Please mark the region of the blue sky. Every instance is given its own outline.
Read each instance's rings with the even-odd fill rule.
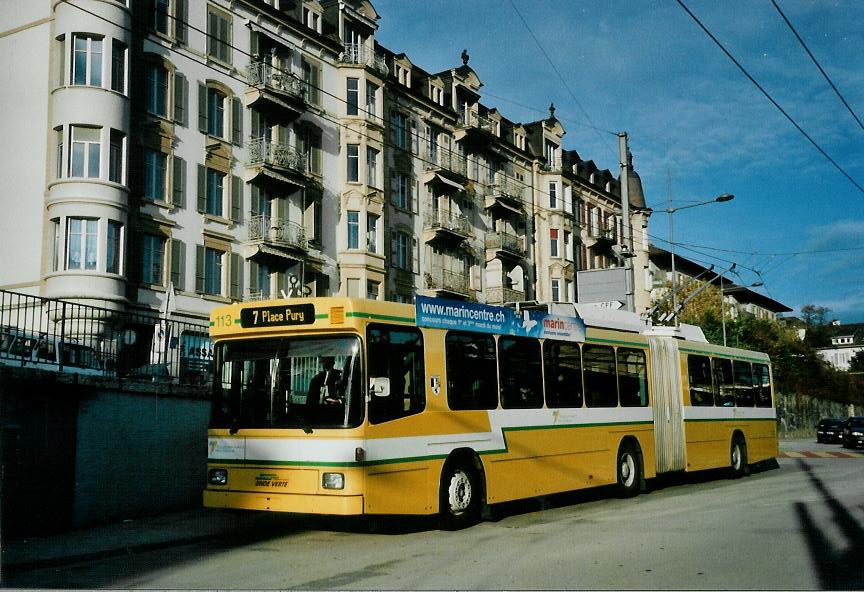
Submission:
[[[864,193],[839,172],[757,89],[674,0],[512,0],[553,63],[554,70],[509,0],[372,0],[381,17],[377,40],[393,51],[406,53],[413,63],[433,73],[459,65],[463,47],[470,53],[470,63],[482,81],[483,104],[496,107],[511,120],[527,122],[545,117],[551,101],[567,131],[563,145],[617,174],[617,131],[628,131],[634,164],[643,181],[647,204],[665,210],[671,190],[674,208],[732,192],[734,201],[683,210],[674,215],[676,254],[724,269],[737,262],[735,282],[745,285],[762,280],[760,291],[796,310],[809,303],[831,308],[832,316],[846,322],[864,322]],[[770,0],[683,0],[687,6],[798,124],[862,187],[864,183],[864,132],[807,55]],[[864,121],[864,12],[857,0],[836,1],[775,0],[858,117]],[[668,214],[658,211],[651,217],[649,232],[653,243],[668,249]]]

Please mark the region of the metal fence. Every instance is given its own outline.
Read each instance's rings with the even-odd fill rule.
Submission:
[[[209,384],[212,374],[213,346],[208,333],[208,326],[200,319],[189,318],[181,319],[175,313],[165,318],[153,311],[118,310],[116,304],[100,307],[0,290],[0,365],[44,369],[88,375],[192,385]]]

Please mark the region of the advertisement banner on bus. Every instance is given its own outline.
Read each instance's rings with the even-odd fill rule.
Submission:
[[[585,324],[581,318],[556,315],[534,310],[525,310],[519,314],[513,309],[475,303],[416,296],[416,325],[443,329],[464,330],[507,335],[554,339],[568,341],[581,342],[585,340]]]

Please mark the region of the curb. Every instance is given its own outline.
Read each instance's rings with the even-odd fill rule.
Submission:
[[[779,454],[777,458],[864,458],[864,453],[850,452],[838,452],[794,451],[784,451]]]

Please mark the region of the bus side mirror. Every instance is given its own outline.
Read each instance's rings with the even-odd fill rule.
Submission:
[[[377,397],[388,397],[390,394],[390,377],[372,377],[370,380],[370,396]]]

